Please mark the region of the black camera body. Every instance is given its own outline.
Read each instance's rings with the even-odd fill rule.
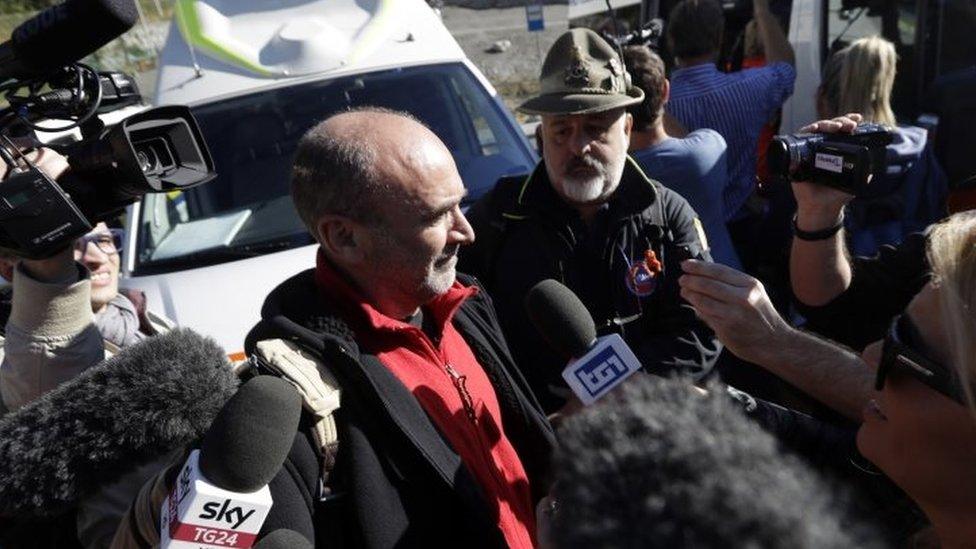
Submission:
[[[838,189],[855,196],[870,195],[872,178],[884,176],[886,168],[887,145],[891,143],[893,138],[891,131],[885,126],[876,124],[861,124],[851,133],[810,133],[775,136],[769,146],[767,156],[770,176],[776,180],[785,181],[808,181]]]
[[[68,0],[44,11],[15,29],[12,40],[0,45],[0,86],[9,106],[0,110],[0,159],[7,164],[10,176],[0,184],[0,251],[26,258],[38,259],[50,256],[65,248],[99,222],[115,214],[147,193],[178,191],[210,181],[216,176],[213,161],[197,123],[186,106],[168,106],[146,109],[106,129],[97,115],[143,101],[132,78],[118,72],[99,72],[73,61],[99,48],[135,24],[137,10],[132,0]],[[83,139],[72,143],[47,145],[67,158],[70,169],[56,182],[26,160],[8,136],[30,136],[32,132],[59,132],[79,128]],[[55,128],[37,123],[44,120],[67,120],[70,124]],[[60,36],[72,36],[77,48],[67,48],[58,41]]]

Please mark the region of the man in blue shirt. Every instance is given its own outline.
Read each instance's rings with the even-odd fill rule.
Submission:
[[[753,0],[754,16],[767,61],[767,66],[730,73],[720,72],[716,66],[724,24],[724,15],[717,0],[683,0],[670,11],[668,26],[668,43],[675,57],[677,67],[671,75],[671,93],[667,111],[690,131],[710,127],[723,136],[727,144],[729,180],[724,192],[724,214],[727,222],[750,219],[750,212],[744,207],[755,186],[758,137],[762,127],[792,93],[796,74],[794,67],[794,53],[782,29],[769,8],[769,0]]]
[[[628,46],[623,50],[625,66],[632,77],[633,84],[644,91],[644,101],[628,108],[634,119],[629,149],[632,156],[650,177],[682,195],[697,213],[706,234],[713,260],[737,269],[741,266],[725,224],[722,197],[728,177],[726,161],[726,142],[720,134],[711,129],[699,129],[681,138],[669,136],[663,109],[669,98],[669,83],[665,74],[665,65],[659,56],[646,46]]]

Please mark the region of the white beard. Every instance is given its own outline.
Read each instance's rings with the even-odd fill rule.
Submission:
[[[569,201],[579,204],[587,204],[608,198],[618,186],[623,171],[625,160],[621,160],[609,165],[605,165],[594,162],[592,166],[597,169],[597,173],[589,176],[577,176],[567,175],[563,177],[562,192]]]
[[[448,266],[445,266],[438,269],[432,267],[428,272],[423,282],[423,287],[430,295],[437,296],[444,294],[453,286],[456,278],[456,258],[451,260]]]
[[[600,198],[604,191],[605,177],[603,173],[584,178],[579,178],[571,176],[566,176],[563,181],[563,192],[567,199],[576,203],[587,203],[592,202]]]

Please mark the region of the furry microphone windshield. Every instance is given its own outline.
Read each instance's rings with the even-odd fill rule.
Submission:
[[[178,329],[129,347],[26,406],[0,420],[0,517],[43,517],[56,515],[100,487],[152,458],[158,457],[201,436],[224,404],[236,390],[238,382],[223,350],[213,341],[187,329]]]

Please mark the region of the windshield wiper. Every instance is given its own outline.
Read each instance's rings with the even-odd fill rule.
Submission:
[[[202,267],[237,260],[250,258],[311,244],[312,240],[310,236],[306,238],[290,238],[229,246],[215,247],[168,258],[147,261],[138,267],[138,273],[166,272],[183,268]]]

